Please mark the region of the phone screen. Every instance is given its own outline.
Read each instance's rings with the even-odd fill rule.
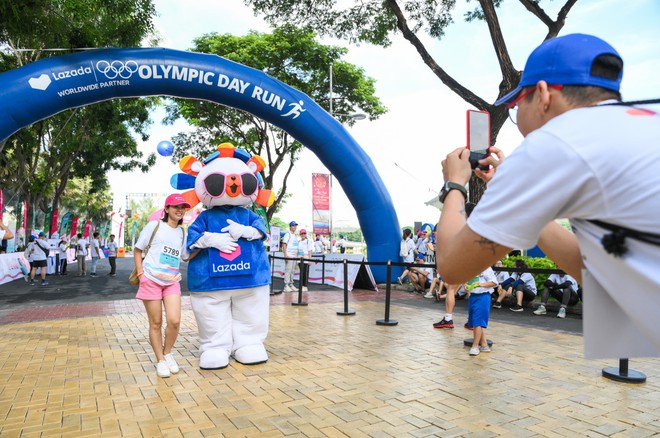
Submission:
[[[490,114],[485,111],[467,110],[467,147],[470,151],[470,162],[473,169],[479,166],[478,161],[487,155],[490,147]],[[487,167],[479,167],[483,170],[487,170]]]

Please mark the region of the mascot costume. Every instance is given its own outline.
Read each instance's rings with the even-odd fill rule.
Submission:
[[[207,207],[189,227],[187,243],[190,252],[199,251],[190,261],[188,267],[188,286],[191,293],[191,304],[198,325],[200,341],[200,369],[220,369],[228,366],[230,357],[243,364],[256,364],[266,362],[268,357],[264,344],[268,331],[269,317],[271,271],[264,240],[268,235],[264,219],[249,209],[253,202],[265,207],[272,204],[275,195],[269,190],[263,190],[263,180],[259,173],[265,166],[264,160],[228,143],[222,143],[218,150],[201,162],[189,155],[179,162],[183,173],[172,176],[171,185],[177,189],[195,188],[182,194],[191,205],[197,205],[200,201]]]

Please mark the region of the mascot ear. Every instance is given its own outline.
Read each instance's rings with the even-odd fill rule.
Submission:
[[[251,171],[256,174],[258,172],[259,172],[265,168],[266,166],[265,160],[264,160],[260,157],[261,156],[255,155],[248,160],[247,164]]]
[[[197,195],[196,191],[193,189],[182,193],[182,195],[186,202],[190,204],[191,208],[196,206],[196,205],[200,203],[200,200]]]
[[[274,202],[275,198],[275,193],[270,190],[263,189],[261,190],[260,190],[255,201],[256,203],[265,207],[267,207],[271,206]]]
[[[173,188],[178,190],[189,189],[195,187],[195,177],[191,175],[184,173],[179,173],[173,175],[170,180],[170,183]]]
[[[180,160],[179,165],[180,169],[185,173],[189,175],[196,176],[204,165],[194,157],[190,155],[184,157]]]

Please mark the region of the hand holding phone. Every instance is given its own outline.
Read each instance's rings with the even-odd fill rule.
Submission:
[[[470,152],[470,157],[469,159],[472,169],[488,170],[488,166],[479,165],[478,161],[486,157],[490,152],[490,144],[491,140],[490,131],[490,114],[485,111],[467,110],[467,148]]]

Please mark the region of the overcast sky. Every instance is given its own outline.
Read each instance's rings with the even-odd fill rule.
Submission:
[[[414,48],[399,36],[395,36],[393,45],[386,49],[365,45],[349,47],[349,53],[344,59],[363,68],[367,75],[376,79],[376,93],[390,112],[376,121],[358,121],[349,131],[371,158],[392,197],[401,226],[412,225],[414,221],[437,222],[438,210],[423,204],[437,194],[442,182],[440,162],[448,152],[465,144],[465,111],[472,108],[443,85],[424,64]],[[625,64],[622,92],[626,100],[660,98],[660,0],[579,0],[570,13],[561,34],[580,32],[593,34],[606,40],[622,54]],[[269,31],[269,27],[238,0],[156,0],[158,30],[162,38],[161,47],[185,50],[191,47],[194,38],[210,32],[244,35],[250,30]],[[431,54],[453,77],[487,101],[496,99],[500,76],[485,22],[464,23],[461,17],[465,9],[461,1],[454,21],[441,41],[424,40]],[[527,56],[542,40],[547,30],[517,2],[509,1],[498,12],[506,41],[516,68],[522,69]],[[278,216],[285,221],[295,220],[305,227],[311,226],[312,217],[311,194],[311,174],[328,172],[313,153],[305,151],[288,181],[293,195]],[[179,169],[161,156],[150,174],[111,172],[110,181],[115,197],[115,210],[124,203],[126,193],[145,192],[170,193],[169,177]],[[335,227],[358,226],[356,215],[336,180],[333,189],[333,220]],[[172,126],[161,126],[162,111],[154,114],[150,141],[141,144],[140,149],[146,153],[155,152],[158,141],[169,139],[187,127],[182,122]],[[497,146],[509,153],[523,139],[509,121],[499,134]],[[564,1],[541,1],[553,17]],[[338,41],[322,41],[328,44],[343,44]]]

